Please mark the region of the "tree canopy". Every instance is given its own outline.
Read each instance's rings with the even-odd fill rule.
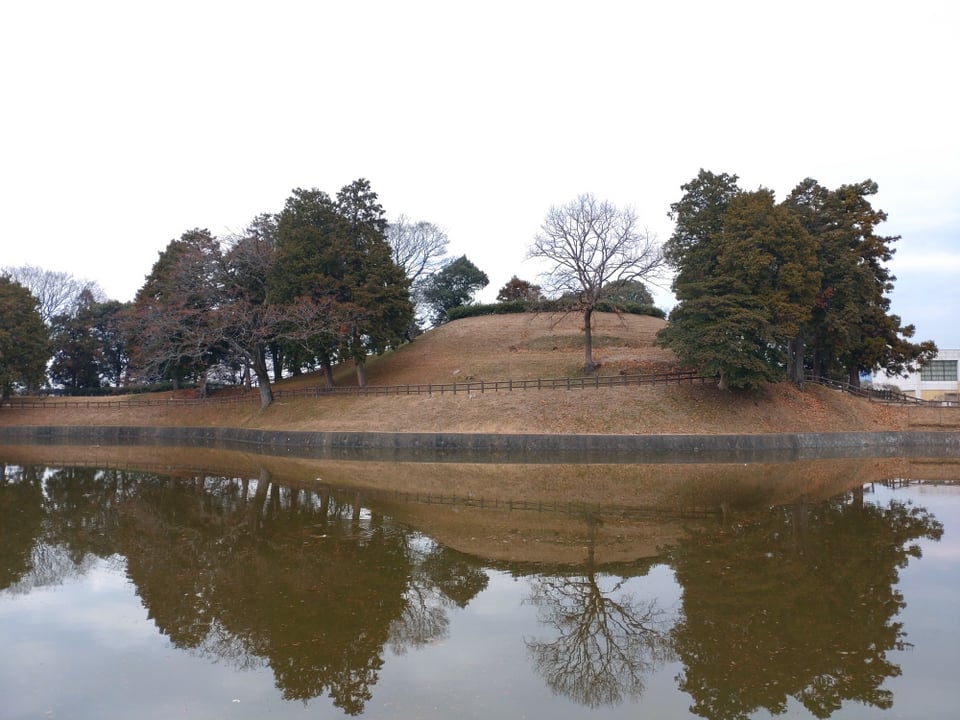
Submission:
[[[887,216],[871,207],[867,196],[876,192],[876,184],[870,181],[829,191],[810,179],[800,184],[785,202],[777,204],[771,190],[743,191],[737,184],[737,176],[701,170],[696,178],[681,187],[685,195],[670,208],[677,227],[665,247],[666,257],[676,271],[672,287],[678,302],[670,316],[670,325],[658,334],[658,343],[675,351],[682,362],[718,376],[721,387],[747,387],[784,378],[787,367],[794,368],[792,378],[802,379],[804,369],[819,374],[844,374],[857,385],[860,372],[882,367],[897,373],[912,368],[937,351],[932,343],[913,344],[905,340],[913,334],[913,326],[901,327],[899,317],[887,313],[893,278],[883,264],[893,256],[889,244],[897,239],[877,236],[873,228]]]
[[[832,192],[809,177],[796,187],[784,202],[817,241],[821,283],[804,330],[804,338],[812,350],[807,364],[814,374],[846,378],[851,384],[858,385],[860,373],[882,368],[895,375],[914,370],[938,352],[932,341],[911,342],[915,329],[913,325],[902,326],[900,316],[889,313],[891,293],[895,279],[885,264],[891,260],[895,251],[892,246],[900,237],[877,235],[877,226],[888,218],[886,213],[872,207],[869,197],[877,193],[878,185],[870,180],[842,186]]]
[[[49,352],[49,339],[48,332],[40,313],[37,300],[28,289],[4,275],[0,275],[0,397],[6,398],[10,395],[15,385],[20,384],[36,388],[42,384]]]
[[[150,380],[160,378],[172,380],[175,384],[188,379],[200,379],[202,388],[208,369],[225,356],[225,349],[221,344],[215,310],[221,306],[223,298],[222,254],[219,242],[208,230],[198,228],[183,233],[179,239],[172,240],[158,258],[135,299],[129,326],[132,336],[136,338],[133,350],[134,365],[143,379]]]
[[[446,264],[440,270],[426,279],[421,288],[421,298],[430,310],[431,323],[435,326],[447,321],[447,312],[456,307],[470,303],[477,292],[489,284],[489,277],[464,255]]]
[[[127,335],[124,328],[124,318],[130,305],[116,301],[97,302],[92,292],[84,289],[72,311],[52,318],[51,339],[53,356],[48,369],[50,381],[73,393],[97,389],[107,385],[119,386],[123,379],[129,361]]]
[[[75,314],[83,292],[89,293],[94,301],[101,302],[106,300],[106,295],[96,282],[84,279],[78,279],[68,272],[50,270],[31,265],[24,265],[15,267],[7,267],[2,270],[3,274],[28,289],[38,302],[38,309],[44,322],[49,325],[56,316]]]
[[[383,210],[366,180],[362,179],[342,188],[335,201],[320,190],[295,189],[279,216],[276,257],[267,279],[267,304],[304,308],[325,305],[333,322],[317,323],[312,338],[303,333],[301,346],[311,358],[318,359],[330,379],[329,368],[334,359],[349,358],[355,360],[359,385],[366,385],[364,365],[366,356],[400,344],[413,318],[413,308],[409,295],[409,280],[395,261],[385,235],[386,227]]]
[[[422,279],[442,268],[449,241],[447,234],[444,230],[432,223],[425,221],[411,221],[404,215],[400,215],[396,222],[389,224],[386,231],[386,236],[391,248],[393,260],[402,270],[413,287]]]
[[[520,279],[515,275],[499,290],[496,300],[499,302],[537,302],[544,299],[541,287],[528,281]]]

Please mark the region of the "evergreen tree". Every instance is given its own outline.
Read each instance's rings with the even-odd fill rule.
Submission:
[[[714,274],[716,260],[719,255],[716,245],[723,230],[723,218],[730,200],[742,192],[737,184],[738,176],[724,173],[717,174],[701,169],[696,178],[680,187],[685,191],[681,200],[671,205],[670,217],[676,222],[675,230],[663,248],[665,257],[676,273],[672,288],[680,301],[698,296],[702,291],[698,284],[707,280]]]
[[[325,372],[328,384],[332,384],[331,362],[336,359],[351,358],[356,362],[358,383],[366,385],[365,360],[369,353],[378,353],[401,342],[413,316],[408,280],[391,255],[391,249],[385,238],[386,223],[382,209],[367,181],[362,179],[342,188],[335,202],[323,191],[295,189],[280,215],[277,228],[277,255],[268,278],[266,300],[272,304],[328,307],[335,322],[318,323],[312,336],[302,333],[300,347],[319,360]]]
[[[746,387],[782,379],[787,357],[787,347],[809,315],[809,310],[819,282],[813,242],[794,217],[783,208],[776,205],[772,192],[763,189],[750,193],[741,192],[729,198],[721,218],[720,232],[710,238],[712,268],[703,280],[683,286],[683,297],[671,317],[671,324],[659,333],[658,342],[673,349],[684,362],[719,376],[721,387]],[[685,268],[690,272],[695,266],[691,261]],[[701,248],[696,248],[692,252],[699,255]]]
[[[48,331],[40,314],[37,300],[25,287],[0,274],[0,397],[7,398],[17,384],[22,384],[31,389],[39,388],[43,381],[50,348]]]
[[[266,300],[269,305],[310,307],[328,303],[338,303],[342,305],[344,301],[336,278],[342,274],[341,264],[342,256],[338,251],[336,239],[340,225],[340,220],[334,203],[328,194],[315,188],[309,190],[295,188],[277,219],[276,238],[276,256],[267,276]],[[339,355],[342,332],[333,332],[327,323],[320,323],[311,334],[306,327],[300,341],[289,345],[284,351],[288,367],[297,372],[300,367],[319,362],[324,372],[328,386],[333,384],[331,364]]]
[[[367,180],[360,179],[341,189],[337,196],[337,207],[343,221],[345,248],[348,260],[342,280],[344,298],[356,308],[356,320],[347,339],[348,352],[356,364],[358,385],[366,386],[365,360],[368,354],[377,354],[402,343],[413,320],[414,311],[410,296],[410,282],[404,270],[395,262],[392,249],[386,237],[387,224],[382,206]]]
[[[199,379],[203,394],[207,370],[222,358],[226,350],[222,343],[214,311],[223,304],[223,263],[219,242],[206,228],[186,231],[178,240],[172,240],[161,254],[137,294],[129,319],[128,331],[135,340],[134,355],[138,369],[147,381],[162,378],[173,380],[175,386],[185,379]]]
[[[877,235],[876,228],[888,217],[883,211],[874,209],[868,199],[877,192],[877,184],[869,180],[830,191],[808,177],[796,187],[783,204],[798,217],[817,245],[817,261],[822,277],[810,319],[802,331],[810,351],[809,366],[815,374],[844,379],[858,387],[860,373],[883,368],[895,374],[914,370],[938,351],[931,341],[913,343],[908,340],[915,333],[912,325],[902,326],[898,316],[889,313],[890,300],[887,295],[893,288],[894,277],[886,266],[895,252],[891,245],[901,238]]]
[[[464,255],[443,266],[441,270],[428,278],[424,284],[421,293],[423,301],[431,310],[431,321],[434,327],[447,321],[447,312],[452,308],[467,304],[471,301],[475,293],[489,284],[489,277]]]
[[[96,339],[101,357],[100,368],[102,382],[118,387],[123,383],[129,360],[129,339],[124,328],[125,317],[131,310],[133,304],[112,300],[91,304],[85,311],[91,332]]]
[[[601,289],[601,296],[603,300],[622,305],[653,305],[654,300],[647,286],[641,281],[633,280],[631,281],[621,281],[610,283]]]
[[[96,305],[92,293],[85,289],[78,299],[74,313],[55,316],[52,321],[51,341],[53,349],[53,356],[48,372],[51,381],[62,386],[69,391],[74,392],[100,388],[105,359],[102,346],[94,330],[92,309]]]
[[[672,287],[679,301],[671,316],[671,325],[659,334],[659,343],[674,350],[686,362],[720,375],[722,384],[745,385],[777,378],[785,361],[792,379],[802,380],[805,367],[820,375],[844,378],[858,386],[860,373],[881,367],[895,374],[913,370],[937,352],[933,342],[910,343],[915,328],[901,325],[900,317],[889,313],[893,277],[885,264],[893,257],[892,243],[900,238],[879,236],[875,229],[887,216],[870,205],[869,197],[877,192],[877,185],[870,180],[830,191],[810,179],[804,180],[779,207],[774,205],[772,195],[746,194],[736,186],[736,177],[703,171],[683,188],[687,193],[671,208],[677,227],[665,250],[677,273]]]

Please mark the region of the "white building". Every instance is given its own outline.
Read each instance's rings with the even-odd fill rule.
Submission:
[[[871,380],[874,387],[893,386],[905,394],[923,400],[960,401],[960,379],[958,379],[958,365],[960,365],[960,350],[939,350],[937,356],[921,369],[920,373],[911,373],[907,377],[891,376],[882,371],[873,374]]]

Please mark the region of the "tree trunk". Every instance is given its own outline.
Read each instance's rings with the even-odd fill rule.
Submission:
[[[261,409],[265,409],[271,405],[274,399],[271,385],[270,384],[269,376],[266,375],[262,378],[258,379],[259,385],[259,390]]]
[[[725,371],[721,371],[719,375],[718,384],[718,389],[725,391],[729,389],[727,374]]]
[[[367,386],[367,377],[364,360],[358,359],[355,361],[357,381],[359,387],[363,388]]]
[[[584,326],[585,348],[585,357],[584,370],[585,374],[592,374],[595,370],[595,365],[593,360],[592,347],[592,321],[593,307],[588,307],[584,309]]]
[[[802,387],[805,375],[804,366],[805,342],[802,329],[799,329],[795,338],[790,341],[788,355],[788,380],[789,380]]]
[[[824,369],[824,365],[822,355],[818,352],[814,353],[812,372],[813,370],[813,375],[817,378],[823,377],[825,374]]]
[[[332,371],[332,366],[329,357],[324,356],[321,360],[321,367],[325,384],[325,388],[329,390],[334,388],[334,381]]]
[[[857,389],[861,388],[860,379],[860,375],[858,367],[853,367],[849,369],[848,376],[849,374],[848,381],[850,386]]]
[[[208,370],[203,370],[200,375],[199,382],[198,394],[199,398],[204,399],[207,397]]]
[[[261,467],[254,499],[249,508],[249,527],[253,535],[257,535],[262,525],[262,515],[271,479],[270,471],[262,468]]]
[[[272,362],[274,378],[274,382],[278,382],[282,379],[283,363],[283,353],[279,343],[269,343],[269,350]]]
[[[253,369],[258,381],[261,406],[261,409],[267,408],[274,401],[270,377],[266,362],[266,349],[261,346],[256,348],[254,355],[254,365]]]

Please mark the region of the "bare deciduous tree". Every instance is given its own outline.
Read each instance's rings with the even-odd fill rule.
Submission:
[[[402,268],[413,287],[420,279],[441,267],[443,258],[446,254],[449,241],[446,232],[432,223],[424,221],[411,222],[406,216],[400,215],[396,222],[389,225],[387,229],[387,238],[391,247],[394,262]]]
[[[94,302],[104,302],[107,298],[105,293],[95,281],[79,279],[67,272],[47,270],[33,265],[25,265],[16,267],[5,267],[0,273],[28,289],[38,301],[40,314],[45,324],[50,325],[53,318],[59,315],[73,315],[77,307],[79,298],[85,290],[90,292]]]
[[[574,297],[584,316],[585,348],[584,372],[592,373],[596,367],[593,359],[591,323],[593,313],[601,299],[603,289],[610,284],[656,278],[665,266],[661,246],[651,232],[637,229],[637,215],[631,207],[619,208],[606,201],[599,201],[591,194],[585,194],[562,206],[555,206],[550,209],[528,253],[528,257],[542,259],[552,263],[553,267],[543,274],[545,289],[559,295],[566,294]]]

